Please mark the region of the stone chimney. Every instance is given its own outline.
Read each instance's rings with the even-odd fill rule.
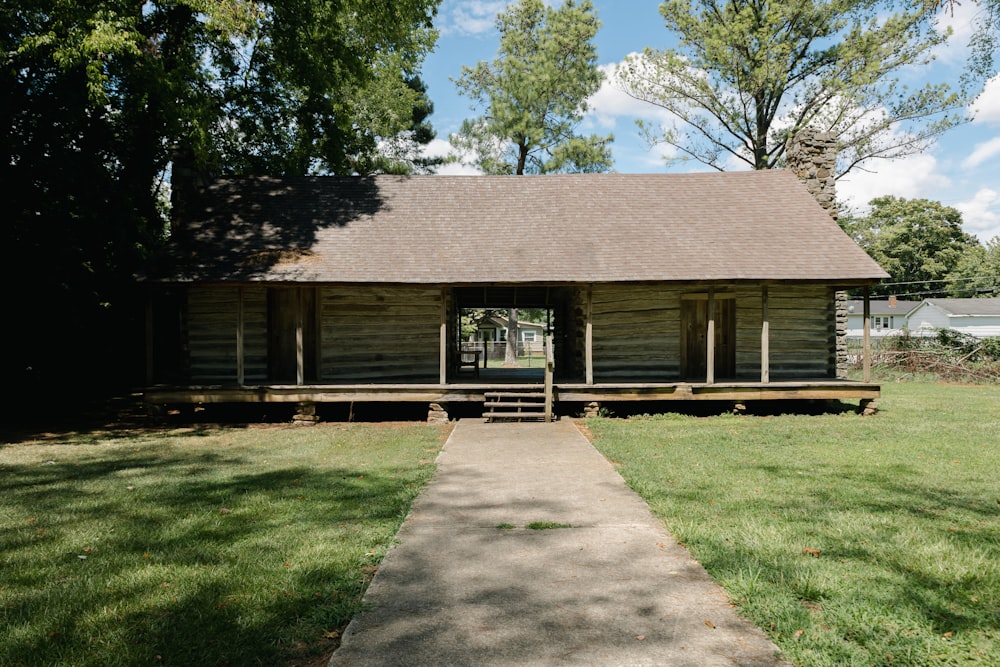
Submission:
[[[795,173],[824,210],[836,221],[838,217],[835,180],[837,152],[835,134],[827,132],[819,132],[809,128],[805,128],[790,138],[786,146],[786,167]],[[847,331],[847,293],[839,290],[833,294],[832,308],[835,357],[832,362],[835,366],[837,378],[846,378],[848,367]]]
[[[176,241],[185,242],[185,235],[191,216],[196,210],[202,193],[209,185],[211,177],[207,170],[199,166],[194,150],[188,144],[180,144],[174,147],[171,158],[171,214],[170,225],[171,235]]]
[[[831,214],[834,220],[838,219],[835,178],[837,153],[835,134],[827,132],[819,132],[809,128],[805,128],[789,139],[786,145],[786,165],[804,184],[820,205]]]

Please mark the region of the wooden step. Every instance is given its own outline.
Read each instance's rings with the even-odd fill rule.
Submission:
[[[487,392],[483,395],[487,401],[494,399],[511,399],[509,398],[523,399],[544,400],[545,396],[544,392],[524,391],[526,392]]]
[[[484,403],[487,406],[500,408],[537,407],[541,404],[544,405],[544,398],[540,401],[523,402],[503,401],[497,401]]]
[[[497,421],[533,421],[545,419],[545,393],[533,390],[486,391],[484,395],[485,400],[483,418],[486,423]]]
[[[484,421],[489,422],[501,420],[545,420],[545,412],[520,412],[516,413],[504,412],[500,413],[488,412],[484,412],[483,417]]]

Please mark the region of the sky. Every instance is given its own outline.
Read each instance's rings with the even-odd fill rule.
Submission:
[[[842,205],[863,214],[871,198],[887,195],[935,200],[961,211],[965,230],[985,243],[1000,235],[1000,75],[992,77],[970,108],[975,120],[946,132],[927,152],[892,161],[864,165],[864,170],[853,170],[838,181],[837,188]],[[507,3],[502,0],[442,0],[436,24],[440,34],[436,49],[426,59],[421,73],[436,110],[430,119],[438,136],[427,152],[439,156],[449,153],[448,136],[457,130],[464,119],[478,116],[469,99],[458,95],[453,79],[460,77],[462,65],[474,66],[478,61],[495,59],[498,42],[494,19]],[[663,121],[662,109],[627,97],[606,75],[602,88],[589,101],[589,111],[580,128],[581,133],[614,134],[614,170],[620,173],[650,173],[709,169],[696,163],[667,166],[664,146],[649,146],[641,136],[634,120]],[[593,0],[602,26],[595,39],[601,69],[608,74],[631,53],[641,52],[645,47],[662,48],[671,45],[671,38],[658,11],[659,0]],[[952,38],[937,51],[935,65],[904,73],[908,77],[938,82],[955,82],[964,70],[975,3],[968,1],[956,6],[954,16],[944,12],[939,19],[953,30]],[[471,167],[455,164],[439,169],[439,173],[476,173]]]

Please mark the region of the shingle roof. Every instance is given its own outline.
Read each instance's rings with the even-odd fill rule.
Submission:
[[[923,303],[928,303],[941,309],[950,315],[967,316],[1000,316],[1000,298],[958,298],[954,299],[940,298],[926,299]]]
[[[154,275],[169,281],[287,281],[353,283],[454,284],[725,280],[797,280],[858,283],[887,276],[836,224],[789,171],[750,172],[635,175],[469,176],[249,178],[222,178],[208,188],[188,226],[172,249],[170,266]]]

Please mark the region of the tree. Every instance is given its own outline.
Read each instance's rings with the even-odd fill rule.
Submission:
[[[841,225],[890,275],[889,284],[875,287],[872,294],[883,296],[895,295],[920,297],[938,295],[947,292],[946,278],[958,268],[964,257],[981,249],[979,241],[962,230],[961,213],[955,209],[927,199],[904,199],[886,195],[872,200],[870,213],[864,217],[843,216]]]
[[[460,93],[472,99],[483,115],[465,122],[451,141],[455,146],[473,154],[475,163],[488,174],[510,174],[609,171],[612,164],[610,149],[611,136],[581,136],[575,133],[587,109],[587,99],[599,89],[603,76],[597,65],[597,51],[592,41],[600,25],[591,0],[565,0],[559,8],[547,8],[541,0],[518,0],[497,17],[496,26],[500,33],[498,56],[495,60],[479,62],[474,68],[464,67],[456,83]]]
[[[692,159],[723,171],[735,160],[758,170],[782,166],[787,139],[806,127],[833,133],[839,138],[838,176],[869,160],[894,158],[920,152],[945,130],[964,120],[965,95],[943,84],[910,89],[902,80],[904,69],[926,64],[934,57],[932,51],[947,37],[936,31],[933,22],[940,0],[910,0],[906,4],[866,0],[668,0],[659,6],[667,27],[679,40],[677,48],[650,49],[627,60],[618,73],[618,83],[628,95],[664,108],[677,120],[672,128],[641,126],[650,142],[666,142],[679,150],[680,159]]]
[[[948,283],[949,295],[955,297],[1000,297],[1000,235],[989,241],[986,245],[973,248],[962,257],[953,271],[948,274]]]
[[[456,83],[459,91],[485,110],[484,115],[464,122],[458,134],[451,137],[454,146],[473,155],[475,163],[487,174],[537,174],[563,172],[603,172],[611,169],[610,136],[579,136],[575,131],[587,109],[587,99],[599,89],[603,76],[597,65],[597,55],[593,40],[600,25],[591,0],[565,0],[559,8],[548,8],[539,0],[520,0],[498,15],[496,23],[500,36],[498,57],[490,62],[480,61],[474,68],[464,67]],[[513,308],[509,310],[505,365],[517,365],[518,311]]]
[[[379,168],[378,149],[381,140],[415,128],[414,109],[426,104],[426,91],[414,81],[419,64],[437,36],[431,24],[439,0],[399,0],[392,2],[297,0],[286,2],[163,0],[135,3],[122,0],[59,3],[25,0],[0,7],[0,181],[5,184],[4,221],[0,229],[0,275],[11,289],[6,311],[15,314],[5,332],[10,343],[1,363],[4,376],[17,383],[32,374],[53,381],[67,377],[122,380],[119,370],[143,366],[122,352],[143,339],[130,305],[135,301],[133,275],[165,236],[167,193],[172,157],[182,151],[203,169],[216,172],[290,175],[317,172],[349,173]]]
[[[967,73],[967,78],[984,80],[989,78],[997,73],[994,67],[997,55],[1000,51],[1000,0],[978,0],[976,4],[979,10],[974,17],[974,31],[970,39],[971,55],[969,66]],[[954,13],[955,7],[962,5],[958,0],[942,0],[942,7],[946,10]]]

